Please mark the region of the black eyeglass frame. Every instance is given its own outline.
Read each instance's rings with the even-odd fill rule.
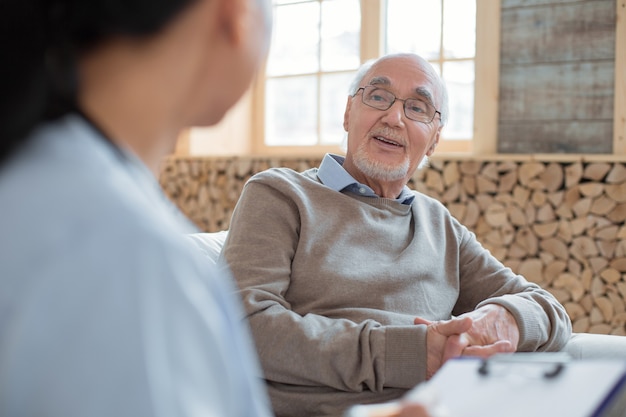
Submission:
[[[426,124],[431,124],[437,114],[439,114],[439,118],[441,121],[441,112],[432,105],[426,101],[411,97],[409,98],[401,99],[397,97],[390,91],[376,85],[367,85],[358,88],[352,97],[354,97],[361,91],[365,92],[365,88],[374,88],[382,90],[391,95],[393,98],[388,107],[383,109],[375,107],[370,104],[366,103],[364,99],[364,94],[361,94],[361,99],[362,103],[371,108],[373,108],[381,111],[385,111],[392,107],[395,102],[399,101],[403,102],[403,107],[404,115],[410,120]],[[425,103],[428,106],[433,108],[434,112],[430,120],[427,121],[423,120],[417,120],[412,118],[407,115],[406,105],[406,101],[411,99],[421,101]]]

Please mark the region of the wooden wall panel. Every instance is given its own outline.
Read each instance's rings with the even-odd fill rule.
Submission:
[[[498,127],[499,146],[498,151],[502,153],[519,153],[523,154],[542,153],[557,153],[608,154],[612,152],[611,141],[606,138],[612,138],[612,120],[598,121],[594,120],[590,121],[556,121],[523,121],[501,122]],[[597,138],[592,141],[588,138]]]
[[[522,7],[526,6],[541,5],[557,4],[566,3],[578,3],[582,1],[587,1],[585,0],[502,0],[502,7],[505,8]],[[589,1],[595,1],[593,0],[586,0]]]
[[[501,23],[501,42],[498,141],[498,151],[502,153],[540,153],[551,152],[574,153],[613,153],[613,124],[615,97],[615,69],[616,13],[615,0],[572,1],[504,0],[502,4]]]
[[[500,76],[500,98],[499,117],[500,121],[575,120],[612,120],[614,102],[614,61],[600,61],[594,62],[545,64],[508,66]]]
[[[615,3],[611,0],[599,1],[520,8],[502,10],[502,29],[501,38],[503,47],[501,51],[501,63],[505,65],[517,63],[562,62],[597,60],[613,60],[615,52]]]

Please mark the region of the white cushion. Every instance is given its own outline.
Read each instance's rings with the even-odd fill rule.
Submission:
[[[571,355],[574,359],[617,359],[626,360],[626,337],[622,336],[584,333],[574,333],[566,346],[563,350]]]
[[[228,231],[219,231],[221,232],[203,233],[195,233],[187,235],[193,243],[211,262],[216,263],[218,259],[226,238]]]

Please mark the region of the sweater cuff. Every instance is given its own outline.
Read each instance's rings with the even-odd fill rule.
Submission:
[[[390,326],[385,329],[385,387],[404,388],[410,389],[426,379],[426,326],[420,326],[416,325],[411,327],[403,326]]]

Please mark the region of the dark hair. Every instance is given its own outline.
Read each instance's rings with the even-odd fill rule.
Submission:
[[[155,33],[194,0],[0,0],[0,54],[3,63],[0,68],[0,164],[25,140],[30,131],[42,121],[58,118],[75,108],[75,99],[80,84],[76,76],[76,61],[79,56],[113,35],[134,36],[141,37]]]

